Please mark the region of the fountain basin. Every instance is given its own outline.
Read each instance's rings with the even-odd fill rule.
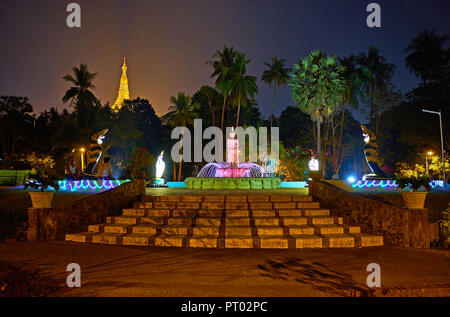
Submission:
[[[191,189],[258,189],[273,189],[280,188],[281,180],[277,177],[190,177],[185,180],[186,188]]]

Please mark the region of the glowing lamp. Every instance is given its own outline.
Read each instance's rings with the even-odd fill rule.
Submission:
[[[350,175],[347,179],[348,182],[352,184],[355,183],[356,180],[355,177],[351,176]]]

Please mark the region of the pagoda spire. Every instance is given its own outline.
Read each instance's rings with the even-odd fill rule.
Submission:
[[[124,100],[129,100],[130,98],[129,90],[128,85],[128,80],[126,72],[127,70],[126,61],[126,57],[124,57],[124,60],[122,68],[122,75],[120,81],[120,85],[119,89],[118,96],[112,108],[114,111],[118,111],[122,107]]]

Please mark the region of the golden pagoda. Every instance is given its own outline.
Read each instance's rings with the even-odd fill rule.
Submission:
[[[128,84],[128,79],[126,74],[127,68],[126,63],[126,59],[124,56],[124,62],[122,68],[122,75],[120,81],[120,85],[119,89],[118,96],[112,108],[115,111],[117,111],[122,107],[124,100],[129,100],[130,98]]]

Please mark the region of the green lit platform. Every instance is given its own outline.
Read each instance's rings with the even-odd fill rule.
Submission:
[[[281,180],[277,177],[251,178],[226,178],[204,177],[190,177],[185,180],[186,188],[189,189],[221,190],[227,189],[231,190],[238,189],[248,190],[250,189],[254,190],[269,189],[276,189],[280,188]]]

